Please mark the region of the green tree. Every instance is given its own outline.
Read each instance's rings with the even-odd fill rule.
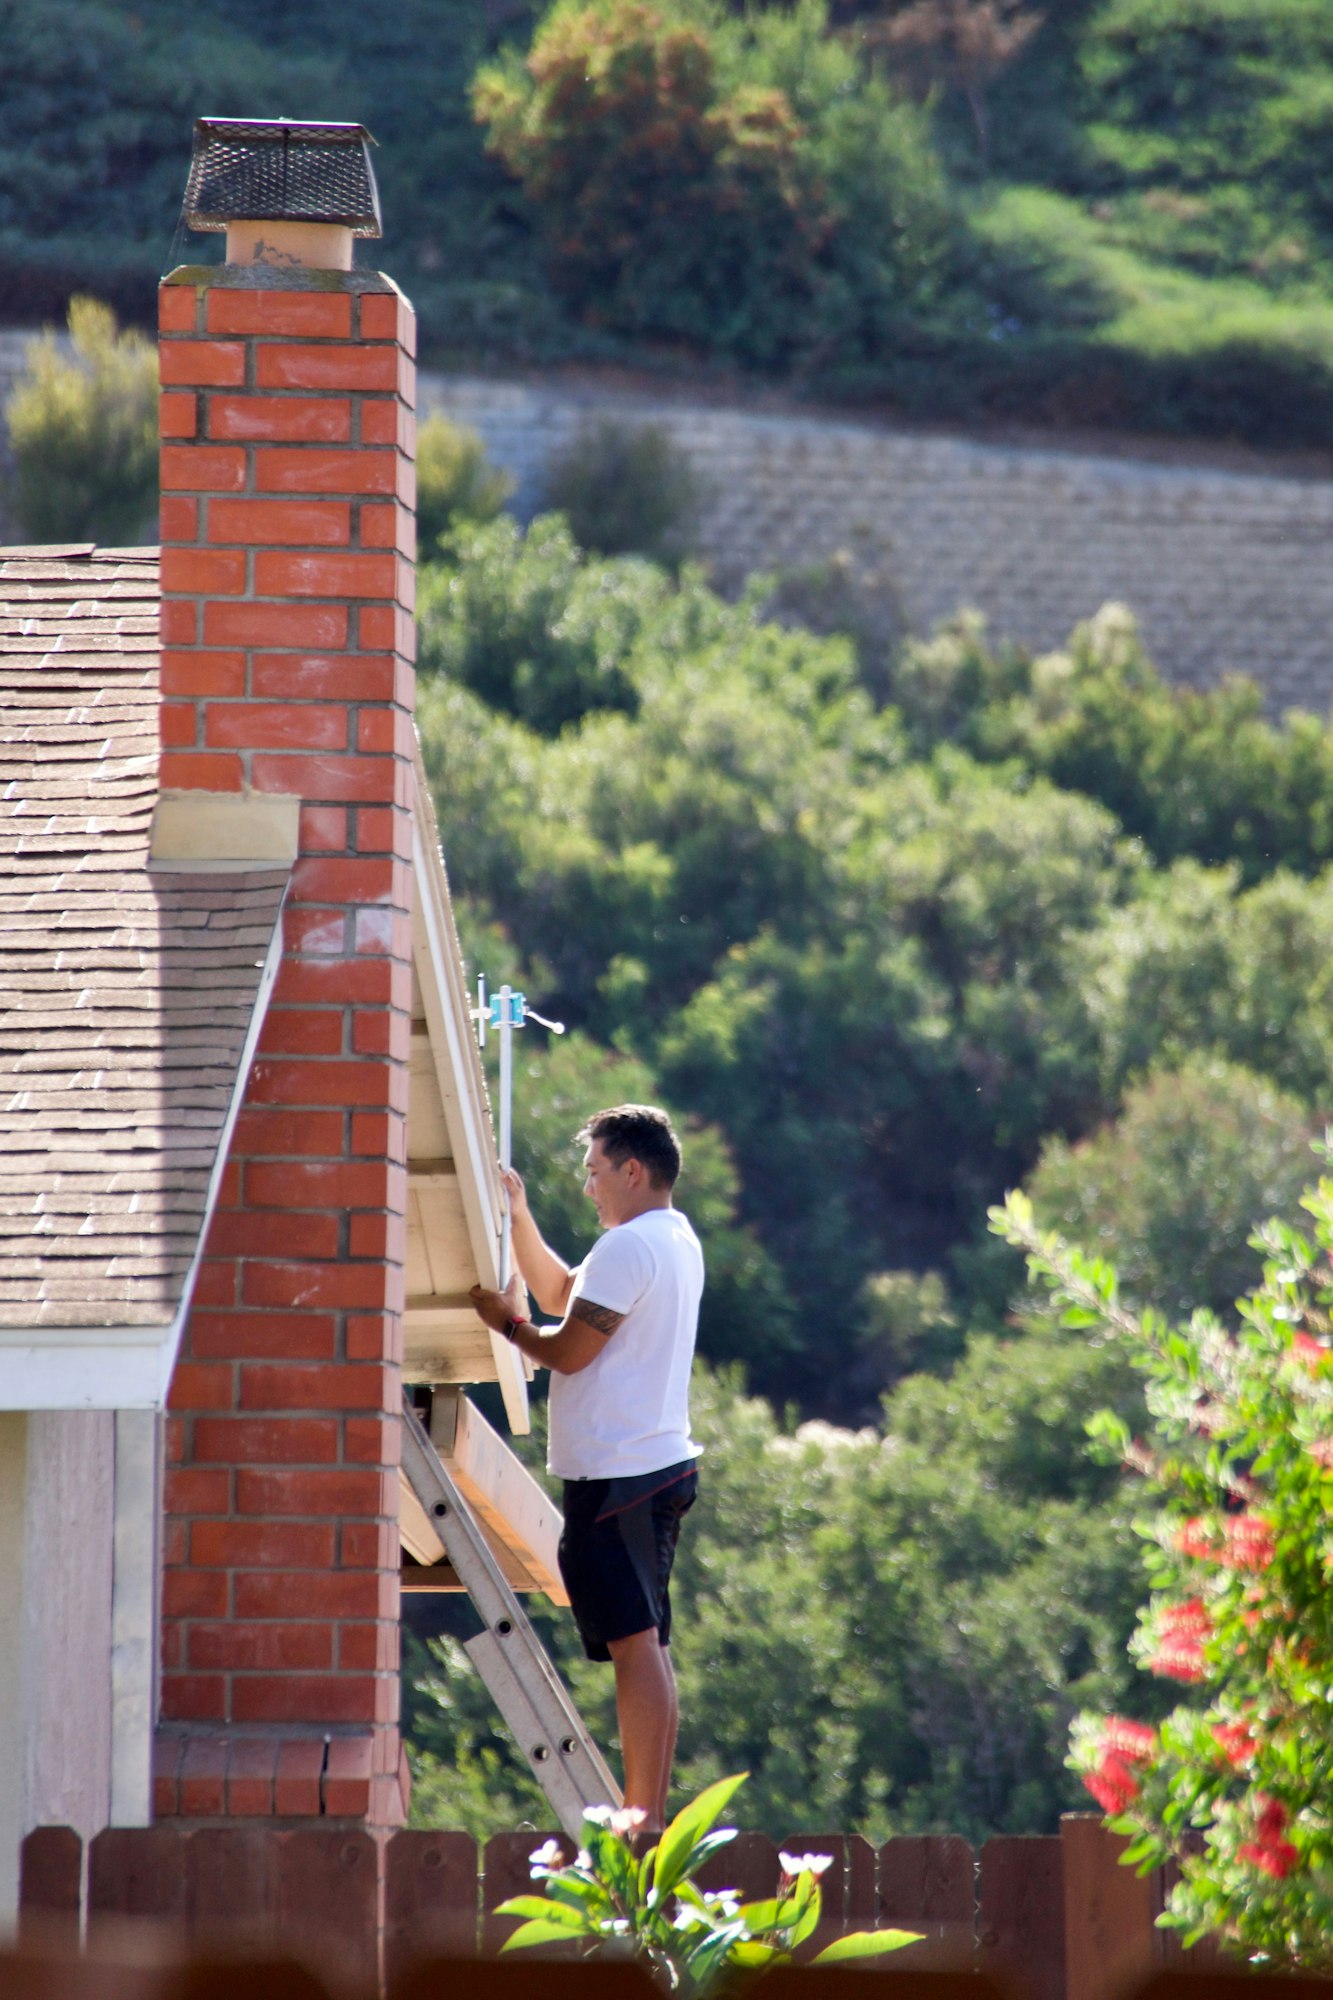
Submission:
[[[490,464],[481,438],[474,432],[449,420],[442,412],[435,411],[418,428],[416,456],[417,499],[416,505],[419,552],[423,565],[437,558],[439,540],[456,521],[486,523],[497,517],[512,490],[512,480]]]
[[[13,499],[25,531],[33,542],[92,540],[112,544],[154,540],[158,480],[157,361],[154,345],[136,330],[119,331],[111,309],[93,298],[74,298],[67,319],[73,354],[67,357],[50,331],[28,347],[25,370],[5,406],[14,463]]]

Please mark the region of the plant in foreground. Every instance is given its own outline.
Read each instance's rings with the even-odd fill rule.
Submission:
[[[531,1856],[532,1879],[544,1883],[545,1893],[513,1897],[496,1912],[526,1919],[502,1948],[506,1951],[578,1943],[583,1955],[639,1958],[666,1989],[689,2000],[785,1961],[815,1930],[821,1915],[820,1875],[829,1864],[828,1856],[782,1854],[782,1876],[776,1897],[743,1904],[732,1890],[703,1891],[692,1877],[708,1858],[735,1838],[736,1828],[716,1825],[748,1773],[714,1782],[686,1806],[642,1857],[636,1854],[631,1840],[645,1817],[636,1809],[593,1808],[584,1813],[584,1844],[573,1862],[562,1863],[560,1843],[553,1838]],[[815,1964],[861,1959],[887,1953],[917,1940],[915,1932],[885,1930],[844,1935],[817,1954]]]
[[[1115,1270],[1037,1229],[1028,1199],[1017,1194],[991,1216],[993,1229],[1027,1251],[1031,1269],[1051,1288],[1066,1325],[1126,1339],[1146,1384],[1150,1435],[1136,1440],[1121,1420],[1103,1413],[1087,1426],[1100,1451],[1142,1475],[1161,1506],[1140,1524],[1152,1592],[1130,1649],[1146,1671],[1195,1690],[1159,1725],[1086,1715],[1075,1721],[1070,1761],[1118,1831],[1132,1838],[1124,1859],[1144,1870],[1174,1857],[1181,1873],[1162,1921],[1187,1933],[1187,1943],[1213,1932],[1260,1964],[1333,1971],[1333,1320],[1333,1179],[1325,1178],[1302,1199],[1315,1224],[1313,1238],[1272,1220],[1252,1239],[1265,1258],[1262,1285],[1238,1303],[1238,1333],[1201,1310],[1181,1329],[1151,1311],[1134,1313],[1119,1299]]]

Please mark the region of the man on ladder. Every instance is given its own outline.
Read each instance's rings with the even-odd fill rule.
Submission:
[[[587,1655],[613,1664],[627,1806],[640,1809],[650,1830],[663,1826],[678,1720],[676,1690],[668,1649],[671,1619],[669,1580],[681,1522],[696,1496],[698,1447],[689,1437],[688,1388],[704,1274],[698,1237],[671,1199],[681,1163],[680,1145],[666,1113],[653,1107],[624,1105],[595,1114],[583,1129],[585,1185],[604,1232],[582,1263],[573,1269],[545,1243],[529,1210],[522,1178],[511,1169],[502,1172],[511,1211],[515,1272],[502,1292],[475,1286],[471,1298],[482,1320],[552,1371],[548,1469],[563,1480],[565,1524],[558,1560]],[[560,1324],[541,1329],[528,1318],[524,1280],[540,1307]]]

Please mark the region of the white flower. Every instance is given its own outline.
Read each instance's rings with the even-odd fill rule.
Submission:
[[[636,1807],[623,1807],[610,1813],[609,1827],[614,1834],[622,1836],[635,1831],[646,1823],[647,1815],[643,1809]]]
[[[601,1805],[585,1806],[582,1817],[584,1821],[600,1826],[608,1826],[612,1820],[615,1810],[609,1804]]]
[[[705,1895],[705,1902],[710,1912],[719,1914],[729,1922],[739,1914],[738,1892],[734,1890],[721,1890]]]
[[[592,1859],[588,1850],[580,1848],[576,1856],[575,1867],[588,1872],[592,1867]]]
[[[807,1872],[817,1877],[826,1871],[832,1864],[833,1856],[810,1853],[798,1856],[780,1851],[779,1860],[785,1877],[793,1878]]]
[[[550,1871],[563,1865],[563,1856],[560,1841],[553,1836],[528,1857],[532,1879],[537,1880]]]

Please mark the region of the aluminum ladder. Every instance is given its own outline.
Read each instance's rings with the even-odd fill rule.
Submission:
[[[492,1552],[468,1504],[442,1462],[409,1397],[405,1396],[403,1416],[403,1469],[425,1507],[451,1565],[484,1625],[481,1634],[462,1642],[565,1832],[577,1839],[586,1806],[621,1804],[621,1792]]]

